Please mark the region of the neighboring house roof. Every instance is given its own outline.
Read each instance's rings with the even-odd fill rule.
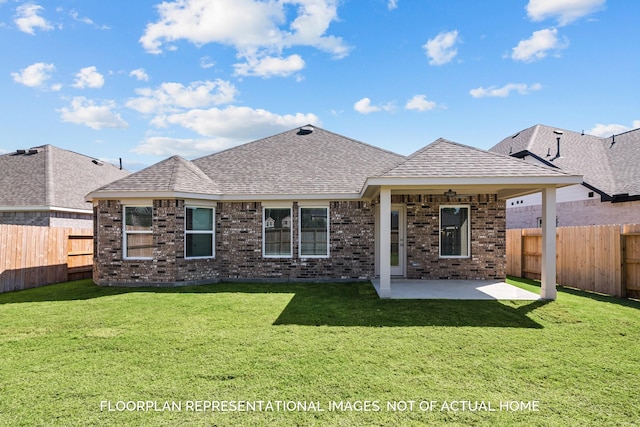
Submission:
[[[26,150],[21,150],[0,156],[0,210],[25,210],[62,209],[91,211],[93,207],[85,201],[84,196],[104,184],[123,177],[130,173],[113,165],[99,161],[94,158],[49,145],[44,145]]]
[[[542,125],[536,125],[506,138],[489,150],[493,152],[519,157],[532,156],[543,163],[554,166],[570,173],[583,175],[585,184],[600,192],[609,201],[617,195],[640,196],[640,135],[640,129],[634,130],[610,137],[604,138]]]
[[[191,161],[175,156],[118,181],[109,184],[88,195],[87,198],[153,197],[189,197],[190,193],[202,198],[229,200],[281,199],[299,198],[320,199],[373,197],[380,186],[408,185],[440,191],[455,183],[461,191],[475,191],[500,192],[500,196],[529,193],[540,185],[568,185],[580,182],[580,178],[552,168],[440,139],[408,157],[393,153],[316,127],[304,126]]]

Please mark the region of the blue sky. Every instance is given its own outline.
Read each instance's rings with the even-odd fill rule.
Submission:
[[[181,0],[177,1],[65,0],[33,1],[0,0],[0,129],[0,154],[48,143],[115,163],[121,157],[127,169],[136,170],[175,154],[191,159],[309,123],[358,140],[407,155],[440,137],[486,149],[513,133],[539,123],[604,136],[640,127],[639,2],[595,0],[269,0]]]

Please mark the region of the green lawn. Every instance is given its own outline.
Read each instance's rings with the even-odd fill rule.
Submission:
[[[98,288],[86,280],[0,295],[0,425],[199,425],[238,426],[287,425],[439,425],[636,425],[640,424],[640,303],[560,288],[557,302],[433,301],[379,300],[370,284],[221,284],[173,289]],[[511,280],[519,286],[539,293],[534,283]],[[237,411],[211,411],[209,404],[221,410],[235,404]],[[139,404],[151,410],[117,410]],[[500,407],[501,402],[511,402],[513,411]],[[161,411],[166,402],[176,410]]]

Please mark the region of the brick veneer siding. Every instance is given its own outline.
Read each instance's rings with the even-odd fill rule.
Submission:
[[[262,258],[262,204],[258,202],[219,202],[215,210],[215,258],[192,260],[184,259],[184,214],[185,204],[183,200],[153,200],[153,260],[123,260],[122,215],[123,206],[120,201],[104,200],[98,202],[96,209],[94,280],[98,285],[152,285],[193,284],[235,279],[242,280],[311,280],[334,279],[355,280],[372,278],[374,270],[374,211],[370,202],[331,202],[329,208],[330,220],[330,258],[306,258],[298,256],[298,204],[293,202],[292,210],[293,256],[289,258]]]
[[[153,260],[123,260],[122,211],[123,205],[117,200],[100,200],[95,209],[95,236],[94,281],[100,285],[167,285],[208,283],[223,280],[318,280],[334,279],[353,280],[372,279],[375,274],[375,202],[363,201],[334,201],[330,203],[330,258],[306,258],[298,256],[298,203],[292,203],[292,258],[262,258],[262,220],[263,204],[259,202],[219,202],[215,210],[215,259],[184,259],[184,244],[185,202],[181,200],[153,200]],[[393,196],[392,202],[407,205],[406,237],[407,277],[413,279],[504,279],[506,267],[505,230],[505,202],[497,199],[495,195],[482,195],[449,199],[439,196]],[[452,204],[470,205],[471,222],[471,257],[466,259],[439,259],[439,207]]]
[[[406,251],[407,261],[406,274],[408,279],[496,279],[503,280],[506,276],[506,237],[505,228],[506,224],[505,201],[497,199],[495,194],[466,197],[447,198],[443,196],[424,196],[412,195],[392,197],[392,202],[406,205]],[[471,245],[470,258],[439,258],[439,210],[441,205],[470,205]]]
[[[92,216],[89,212],[88,214],[69,212],[47,211],[26,211],[22,212],[0,212],[0,224],[21,225],[52,227],[83,228],[92,228]]]
[[[633,201],[616,203],[601,202],[598,198],[578,201],[557,203],[557,226],[612,225],[640,223],[640,201]],[[541,205],[527,206],[507,208],[507,228],[538,228],[538,218],[542,217]]]

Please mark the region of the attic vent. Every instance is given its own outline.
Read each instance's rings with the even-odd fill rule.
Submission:
[[[302,126],[297,133],[297,135],[306,135],[311,134],[314,130],[315,129],[311,126]]]
[[[17,151],[16,149],[16,154],[26,154],[26,150],[22,149],[18,149]]]
[[[27,153],[27,154],[32,155],[32,154],[36,154],[38,153],[38,149],[29,149]]]
[[[563,131],[559,130],[554,130],[553,133],[559,135],[563,135]]]
[[[517,137],[520,133],[519,131],[518,133],[514,134],[511,138],[513,139]]]
[[[99,166],[102,166],[103,164],[103,163],[95,159],[93,159],[92,162],[93,163]]]

